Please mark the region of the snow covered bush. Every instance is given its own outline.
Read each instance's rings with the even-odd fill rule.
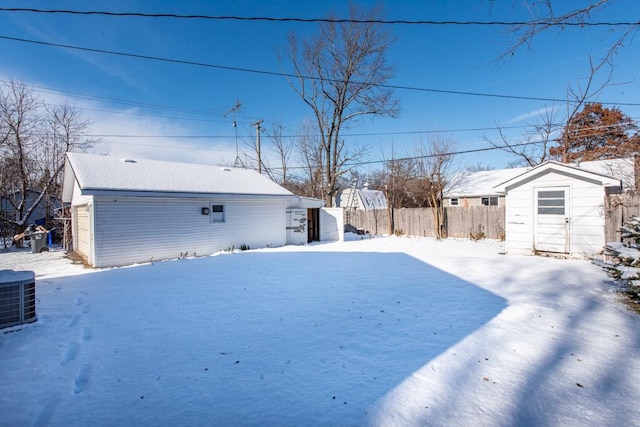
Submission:
[[[621,283],[623,287],[623,291],[636,303],[640,303],[640,216],[634,216],[621,226],[621,236],[624,242],[614,242],[606,244],[604,250],[605,260],[599,263],[609,275]]]

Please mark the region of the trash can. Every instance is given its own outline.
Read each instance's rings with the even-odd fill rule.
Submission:
[[[49,250],[47,246],[47,236],[48,232],[44,231],[34,231],[30,236],[32,253],[39,253],[44,252]]]

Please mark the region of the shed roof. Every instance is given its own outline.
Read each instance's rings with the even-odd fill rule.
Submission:
[[[584,166],[587,162],[580,166],[576,164],[567,164],[554,161],[549,161],[530,169],[523,173],[497,185],[493,188],[500,193],[505,193],[508,187],[516,186],[523,181],[531,179],[536,176],[544,174],[550,171],[555,171],[571,175],[579,179],[590,179],[599,181],[602,186],[609,187],[617,187],[621,186],[621,180],[602,173],[592,171]]]
[[[78,153],[68,153],[65,166],[64,201],[71,201],[74,177],[84,194],[93,194],[105,192],[140,192],[166,194],[175,193],[253,195],[284,196],[294,196],[292,193],[264,176],[252,170],[240,168],[139,159],[121,159],[117,157]]]

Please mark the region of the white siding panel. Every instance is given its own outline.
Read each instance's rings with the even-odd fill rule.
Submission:
[[[528,254],[532,253],[533,243],[533,211],[532,200],[533,189],[526,187],[518,187],[509,191],[506,199],[505,220],[506,241],[505,248],[508,253],[517,254]]]
[[[85,205],[90,203],[92,199],[92,196],[84,196],[81,194],[81,190],[78,184],[77,180],[74,182],[72,198],[72,206]]]
[[[245,244],[252,248],[284,245],[286,241],[286,229],[285,200],[280,198],[230,199],[180,199],[164,198],[124,197],[120,198],[96,198],[94,209],[96,250],[95,265],[99,267],[114,266],[178,257],[182,255],[205,255]],[[202,215],[201,208],[223,203],[225,211],[225,222],[211,223],[209,215]]]
[[[287,244],[292,245],[300,245],[308,243],[308,232],[307,227],[308,223],[307,216],[307,209],[289,209],[286,211],[287,219]]]
[[[90,235],[90,218],[89,216],[90,212],[88,204],[74,207],[76,216],[76,244],[75,246],[77,251],[89,259],[90,253],[90,244],[91,240]]]
[[[344,212],[342,208],[320,208],[320,241],[340,241],[344,240],[344,217],[343,219]]]

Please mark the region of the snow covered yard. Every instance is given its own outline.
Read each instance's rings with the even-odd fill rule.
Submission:
[[[603,271],[587,261],[499,255],[499,243],[393,237],[253,251],[106,270],[86,270],[64,258],[61,253],[0,253],[0,269],[32,269],[37,273],[38,323],[0,331],[0,425],[448,425],[593,425],[640,425],[640,318],[616,301]]]

